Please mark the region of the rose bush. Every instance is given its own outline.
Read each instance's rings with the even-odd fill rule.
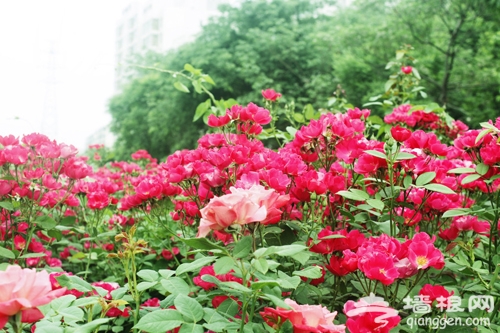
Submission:
[[[50,289],[43,287],[44,301],[59,296],[46,306],[33,297],[1,313],[5,329],[19,331],[20,326],[6,318],[30,309],[39,308],[35,331],[67,331],[222,332],[374,332],[436,330],[430,326],[414,327],[415,318],[484,318],[477,328],[481,332],[499,328],[499,267],[500,173],[500,119],[481,124],[482,129],[469,130],[463,123],[450,119],[441,107],[400,103],[382,120],[366,109],[350,108],[342,112],[281,109],[277,92],[263,91],[265,108],[252,103],[246,106],[232,105],[205,116],[212,132],[202,136],[196,149],[178,151],[160,162],[142,150],[131,155],[132,160],[102,164],[102,146],[93,146],[89,158],[76,156],[76,149],[36,133],[22,137],[0,136],[0,255],[5,273],[22,270],[19,266],[50,271]],[[398,82],[390,89],[401,89],[416,82],[417,68],[406,74],[398,67]],[[12,278],[2,281],[9,292],[0,296],[3,303],[28,296],[15,294]],[[278,115],[291,122],[286,132],[280,131],[275,124]],[[492,301],[472,306],[478,295]],[[440,306],[439,300],[458,302],[453,306]],[[389,91],[395,103],[402,96]],[[423,301],[428,312],[419,312]],[[270,139],[280,148],[271,149]],[[404,99],[413,98],[409,89]]]

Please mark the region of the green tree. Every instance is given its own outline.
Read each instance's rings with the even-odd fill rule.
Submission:
[[[260,91],[267,88],[273,88],[280,92],[289,100],[296,96],[299,107],[311,102],[317,107],[324,105],[336,86],[333,81],[331,39],[327,34],[317,34],[322,22],[330,21],[330,16],[320,13],[330,5],[330,1],[317,0],[267,1],[243,1],[240,7],[222,6],[220,15],[209,22],[196,40],[165,56],[155,55],[136,60],[143,65],[175,70],[182,69],[185,63],[189,63],[209,74],[217,84],[211,89],[216,99],[237,98],[240,103],[257,102],[262,100]],[[112,131],[117,135],[117,156],[122,157],[139,148],[146,149],[155,157],[162,157],[178,149],[193,147],[200,135],[201,121],[194,124],[190,123],[197,105],[207,99],[206,95],[194,93],[181,94],[172,87],[174,80],[167,74],[139,69],[134,78],[110,103],[110,111],[113,117]]]

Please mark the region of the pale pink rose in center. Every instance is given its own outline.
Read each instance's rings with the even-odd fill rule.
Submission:
[[[281,215],[281,211],[277,209],[289,202],[289,195],[281,196],[273,190],[268,190],[260,185],[253,185],[247,189],[231,187],[229,194],[219,197],[212,198],[207,206],[200,210],[202,216],[197,237],[204,237],[212,230],[222,230],[232,225],[243,225],[254,222],[271,223],[276,223]]]
[[[2,329],[8,321],[9,317],[21,312],[22,316],[22,322],[34,322],[43,318],[42,313],[36,307],[47,304],[54,299],[61,296],[65,293],[66,288],[52,290],[49,274],[45,271],[38,272],[34,269],[24,269],[17,265],[7,266],[6,271],[0,271],[0,329]]]

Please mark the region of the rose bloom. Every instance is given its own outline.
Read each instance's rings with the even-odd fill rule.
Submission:
[[[407,139],[411,137],[411,133],[413,133],[408,129],[398,125],[396,126],[391,128],[391,135],[393,138],[395,140],[399,142],[403,142],[407,140]]]
[[[222,230],[232,225],[243,225],[255,222],[261,222],[264,224],[278,223],[281,215],[279,208],[288,203],[289,199],[288,195],[281,196],[273,190],[266,190],[262,185],[254,185],[247,189],[243,189],[231,187],[231,193],[219,197],[215,197],[211,199],[207,206],[200,210],[201,216],[197,237],[204,237],[212,230]]]
[[[337,312],[330,313],[325,307],[318,305],[300,305],[290,299],[286,299],[285,303],[290,306],[292,310],[283,309],[278,307],[277,309],[269,308],[265,308],[263,312],[259,312],[267,324],[277,330],[281,324],[288,320],[292,323],[294,329],[293,333],[345,333],[345,325],[336,325],[332,323],[337,313]]]
[[[273,102],[280,98],[282,95],[274,90],[272,89],[267,89],[262,91],[262,95],[265,99]]]
[[[54,299],[61,296],[65,293],[66,289],[64,288],[52,290],[49,274],[45,271],[38,272],[34,269],[24,269],[17,265],[7,266],[6,271],[0,271],[0,330],[4,327],[8,321],[9,317],[21,313],[21,321],[29,323],[36,322],[44,317],[42,313],[36,307],[47,304]]]

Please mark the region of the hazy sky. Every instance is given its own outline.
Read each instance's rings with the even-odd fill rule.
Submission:
[[[51,116],[57,115],[57,126],[53,126],[46,134],[57,141],[75,145],[81,152],[85,147],[86,138],[95,131],[109,123],[111,117],[106,113],[107,102],[114,92],[114,68],[115,24],[128,1],[110,0],[7,0],[0,3],[0,135],[14,134],[18,136],[34,132],[42,132],[42,124],[54,124]]]

